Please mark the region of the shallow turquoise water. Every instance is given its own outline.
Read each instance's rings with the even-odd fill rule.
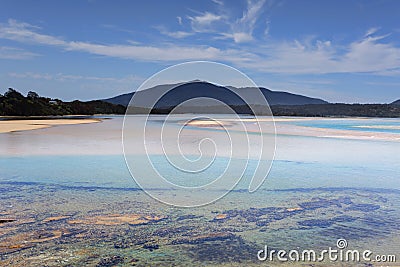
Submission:
[[[40,156],[0,157],[0,182],[26,182],[42,184],[55,184],[81,187],[82,186],[125,188],[139,188],[127,169],[123,156],[118,155],[86,155],[82,156]],[[355,164],[343,164],[332,162],[275,160],[269,175],[263,185],[262,189],[283,189],[304,188],[337,187],[382,188],[400,189],[398,165],[375,162],[365,165],[361,163]],[[189,186],[198,186],[212,181],[228,164],[228,158],[218,158],[207,171],[190,176],[193,180],[189,181],[176,169],[171,167],[162,155],[153,155],[152,160],[170,181]],[[258,163],[251,159],[243,177],[236,189],[247,189],[251,176]],[[152,189],[159,188],[155,185]]]
[[[39,243],[32,243],[32,247],[21,250],[0,250],[0,265],[12,262],[28,266],[94,266],[109,259],[114,259],[122,266],[131,266],[133,260],[139,266],[199,266],[199,261],[205,266],[255,266],[260,264],[256,257],[257,251],[267,245],[277,249],[310,248],[318,249],[333,246],[338,238],[346,238],[351,248],[370,249],[377,253],[399,254],[400,250],[400,212],[400,141],[386,141],[358,140],[281,135],[277,137],[276,156],[269,175],[259,190],[251,194],[247,190],[252,173],[258,161],[250,160],[242,180],[232,192],[212,204],[197,208],[183,209],[169,206],[152,199],[141,190],[130,175],[121,151],[120,135],[121,117],[98,124],[62,127],[0,135],[0,219],[12,217],[18,221],[0,225],[0,230],[12,229],[0,237],[2,244],[19,244],[18,235],[26,233],[25,240],[33,233],[60,230],[67,232],[61,238]],[[220,157],[215,160],[213,166],[189,180],[175,168],[171,167],[164,156],[154,153],[149,156],[154,164],[171,181],[193,186],[208,182],[218,175],[228,162],[228,158]],[[161,221],[143,225],[123,224],[114,226],[89,224],[71,224],[68,220],[83,220],[97,216],[110,214],[139,214],[165,216]],[[343,124],[341,119],[322,123],[332,129],[344,129],[353,125],[388,125],[387,120],[352,120]],[[44,223],[45,217],[65,215],[70,219]],[[155,184],[149,189],[160,195],[171,193]],[[224,214],[225,219],[216,219],[217,214]],[[137,163],[144,157],[136,154]],[[391,125],[398,125],[399,121],[390,121]],[[23,223],[28,218],[34,221],[29,223]],[[150,249],[155,243],[159,248]]]
[[[31,182],[83,186],[134,188],[138,187],[129,172],[122,154],[121,136],[122,118],[118,117],[98,124],[63,127],[0,135],[0,181]],[[400,189],[400,142],[390,141],[355,140],[296,136],[277,136],[275,160],[268,177],[263,185],[263,189],[275,189],[333,187],[387,188]],[[211,181],[223,171],[229,162],[227,157],[217,157],[207,170],[188,178],[186,174],[172,167],[165,156],[160,154],[149,154],[150,159],[157,170],[169,180],[190,186],[200,185]],[[326,120],[298,121],[285,123],[314,127],[319,126],[334,129],[345,129],[350,128],[354,131],[358,129],[351,126],[360,125],[400,125],[400,121],[392,119]],[[250,158],[242,180],[237,189],[246,189],[252,174],[256,167],[257,161]],[[140,168],[141,155],[136,155],[137,168]],[[247,160],[241,159],[234,159],[239,164]],[[159,127],[157,116],[154,126]],[[237,176],[243,171],[238,169]],[[213,135],[214,129],[209,130]],[[202,132],[208,130],[203,128]]]
[[[345,119],[347,120],[339,119],[316,119],[314,120],[309,120],[289,122],[290,123],[298,126],[302,126],[320,128],[328,129],[345,130],[357,131],[374,132],[381,133],[379,132],[387,133],[391,133],[400,134],[400,121],[397,119]],[[384,128],[388,126],[393,128]]]

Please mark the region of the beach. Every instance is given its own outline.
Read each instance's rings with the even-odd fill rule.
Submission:
[[[39,129],[48,128],[53,126],[68,125],[83,124],[92,123],[96,123],[102,121],[99,119],[46,119],[36,120],[25,119],[21,120],[0,120],[0,133],[5,133],[21,131],[35,130]]]

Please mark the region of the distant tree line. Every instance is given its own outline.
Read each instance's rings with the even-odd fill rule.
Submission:
[[[77,101],[65,102],[58,99],[53,99],[46,97],[41,97],[36,93],[31,91],[25,96],[10,87],[4,95],[0,95],[0,116],[46,116],[69,115],[119,114],[125,114],[126,107],[122,105],[117,105],[99,100],[89,101]],[[400,117],[400,105],[392,104],[311,104],[307,105],[272,105],[271,109],[274,116],[293,116],[316,117],[341,117],[345,116],[352,117]],[[216,106],[209,106],[205,107],[195,106],[193,107],[186,107],[173,111],[179,113],[225,113],[227,109]],[[269,115],[269,111],[263,106],[254,105],[250,107],[246,105],[232,105],[231,107],[237,114],[248,114],[252,115],[254,110],[257,115]],[[167,108],[155,108],[151,109],[150,113],[155,114],[168,114],[176,107],[169,107]],[[134,113],[139,114],[148,113],[150,109],[139,107],[129,107],[130,114]]]
[[[273,116],[290,116],[313,117],[385,117],[400,118],[400,105],[390,104],[341,104],[319,104],[297,105],[274,105],[270,106]],[[218,114],[225,113],[226,109],[216,106],[200,107],[186,107],[179,109],[174,109],[174,107],[164,108],[153,108],[151,111],[152,114],[167,114],[173,111],[177,113],[209,113]],[[270,111],[264,106],[251,106],[251,107],[243,105],[232,105],[231,107],[233,111],[239,114],[244,114],[253,115],[253,110],[256,115],[270,115]]]
[[[71,102],[64,102],[58,99],[53,99],[46,97],[41,97],[36,93],[31,91],[25,96],[16,90],[11,88],[9,88],[7,92],[3,95],[0,94],[0,116],[46,116],[69,115],[82,115],[105,114],[125,114],[125,107],[121,105],[117,105],[97,100],[84,102],[76,100]]]
[[[348,104],[336,103],[334,104],[318,104],[306,105],[280,106],[282,105],[271,106],[272,111],[275,116],[293,116],[316,117],[383,117],[400,118],[400,105],[390,104]]]

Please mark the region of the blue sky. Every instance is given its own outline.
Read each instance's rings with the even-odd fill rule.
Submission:
[[[259,85],[275,90],[287,91],[325,99],[334,102],[362,103],[391,102],[400,97],[400,1],[365,1],[337,0],[333,1],[264,0],[144,1],[15,1],[4,1],[0,1],[0,84],[1,92],[12,86],[24,93],[32,89],[42,95],[66,100],[79,99],[86,100],[108,97],[134,90],[151,75],[173,64],[196,60],[208,60],[228,64],[245,73]]]

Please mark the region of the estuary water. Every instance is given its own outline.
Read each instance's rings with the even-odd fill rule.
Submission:
[[[213,158],[211,166],[191,180],[184,179],[179,169],[172,168],[161,147],[156,128],[161,127],[162,116],[154,116],[150,119],[147,140],[148,156],[133,148],[130,156],[136,164],[134,168],[141,168],[140,160],[149,157],[158,170],[173,182],[193,186],[210,182],[232,161],[245,159],[248,163],[246,169],[232,172],[244,175],[232,192],[216,202],[197,208],[180,208],[168,206],[148,196],[131,176],[123,154],[122,136],[123,116],[109,116],[98,123],[79,125],[58,126],[45,129],[0,134],[0,239],[3,245],[0,249],[0,263],[18,265],[40,266],[81,265],[103,266],[120,265],[154,266],[189,265],[229,266],[258,265],[257,252],[266,245],[276,249],[323,249],[330,246],[335,247],[337,239],[346,239],[351,249],[370,250],[377,254],[400,254],[400,120],[396,119],[364,119],[275,118],[277,135],[275,156],[268,176],[257,192],[251,193],[247,191],[254,170],[258,163],[257,158],[245,153],[237,159],[229,158],[229,144],[222,143],[218,150],[223,151],[215,158],[205,152],[204,157]],[[214,137],[218,146],[220,130],[205,120],[189,126],[182,139],[183,145],[198,142],[198,136]],[[154,182],[147,187],[156,195],[171,194]],[[225,117],[218,120],[234,130],[237,119]],[[181,127],[183,119],[179,116],[165,127]],[[144,141],[133,134],[131,147]],[[189,147],[188,152],[196,158],[200,152]],[[337,266],[360,265],[356,263],[335,262]],[[251,117],[242,117],[242,121],[249,124],[255,123]],[[235,146],[231,149],[246,151],[244,143],[243,148]],[[285,265],[289,263],[276,261],[273,265]],[[323,260],[315,265],[333,264]],[[232,131],[239,136],[245,132]],[[362,263],[375,265],[374,261]],[[308,263],[290,262],[295,265]]]

